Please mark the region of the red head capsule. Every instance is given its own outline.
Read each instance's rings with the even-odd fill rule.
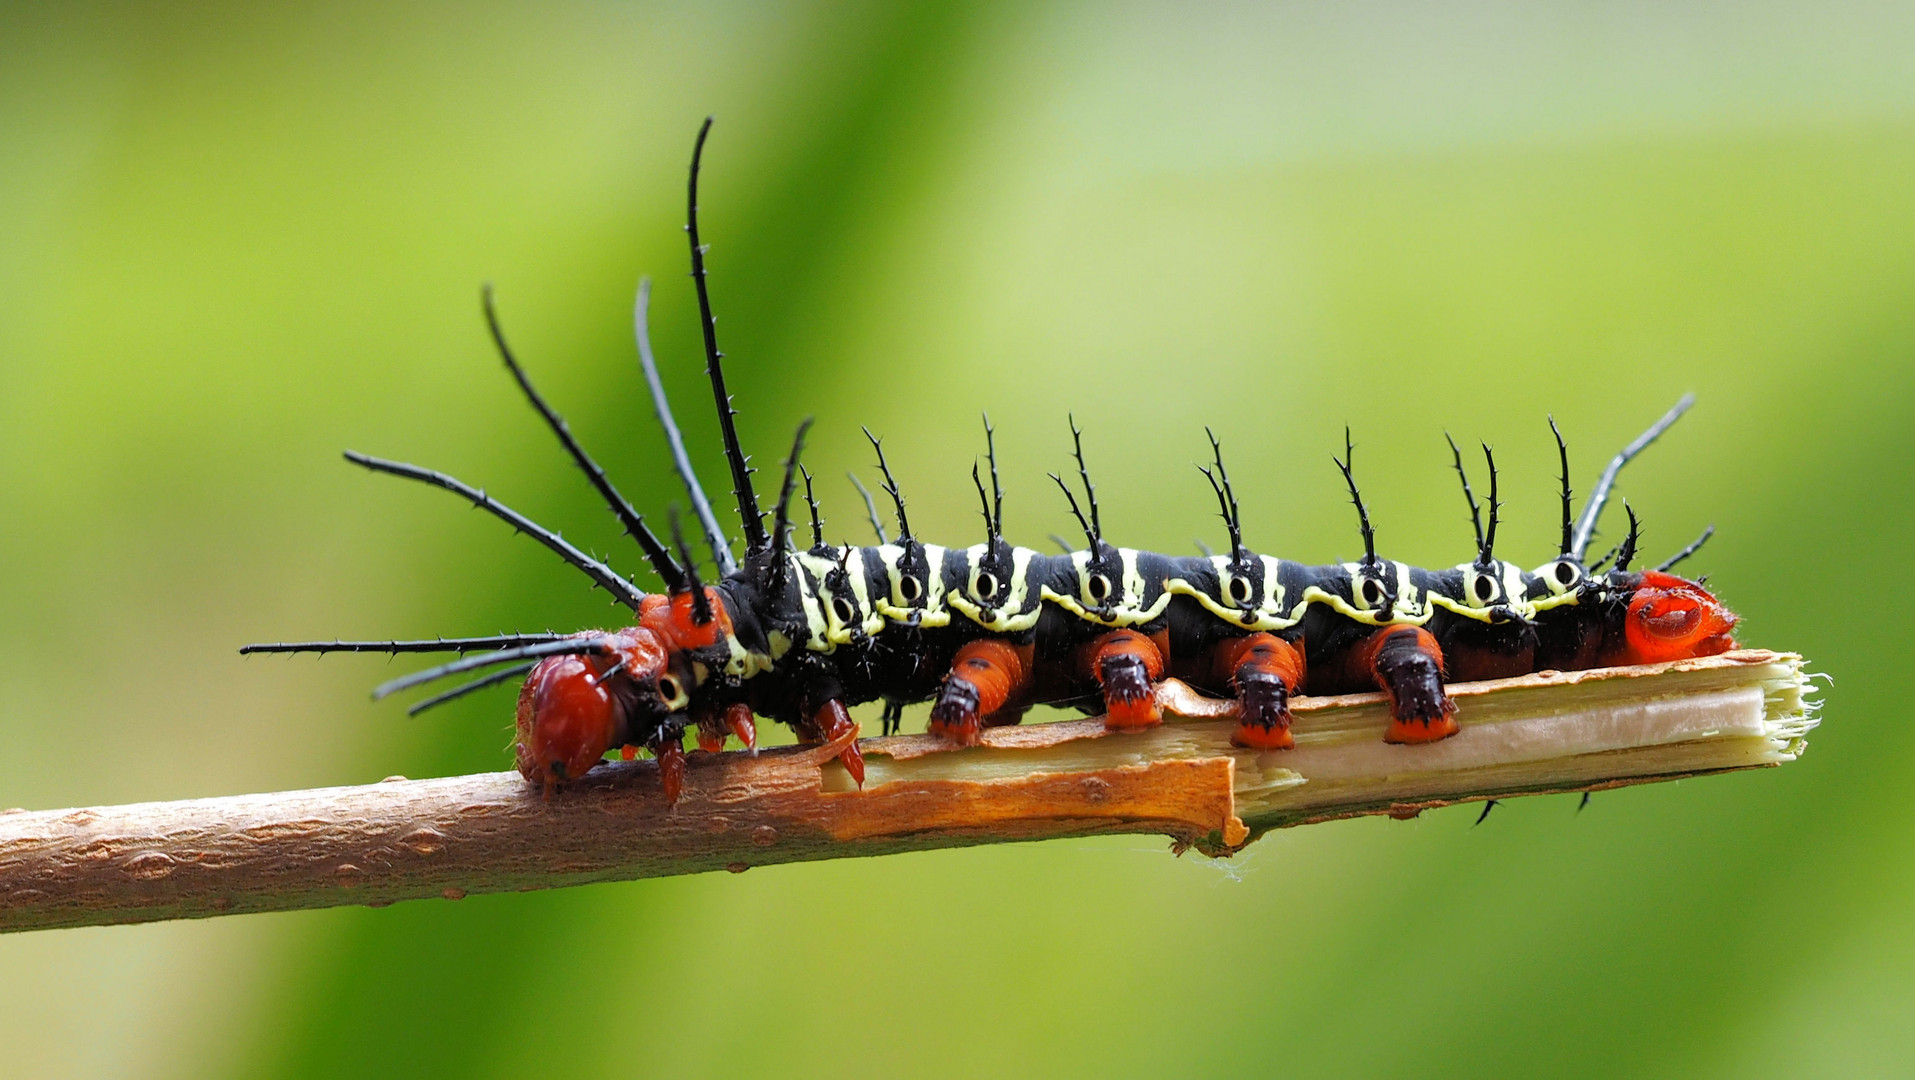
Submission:
[[[558,656],[543,659],[525,679],[518,703],[516,760],[521,775],[547,789],[582,776],[614,746],[645,741],[660,719],[683,704],[680,680],[668,671],[669,656],[655,634],[643,628],[628,628],[610,636],[612,647],[607,653]]]
[[[584,775],[611,747],[620,721],[618,705],[597,677],[606,665],[589,656],[560,656],[544,659],[529,674],[522,687],[517,710],[517,767],[524,777],[549,789],[558,783]]]
[[[1611,643],[1605,664],[1643,664],[1713,655],[1735,648],[1731,633],[1738,618],[1699,584],[1660,571],[1645,572],[1629,600],[1623,624],[1623,641]]]

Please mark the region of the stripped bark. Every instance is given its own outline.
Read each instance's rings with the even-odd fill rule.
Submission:
[[[1452,687],[1464,725],[1460,735],[1431,746],[1388,746],[1379,740],[1388,718],[1380,694],[1297,700],[1294,750],[1262,753],[1230,747],[1233,707],[1166,682],[1159,699],[1182,718],[1140,734],[1110,734],[1095,720],[990,729],[979,746],[959,750],[926,735],[865,740],[866,786],[860,791],[834,759],[840,744],[745,753],[692,754],[682,800],[665,806],[653,762],[607,763],[574,788],[547,800],[512,772],[362,786],[84,809],[0,812],[0,931],[153,921],[522,890],[968,845],[1111,833],[1158,833],[1214,856],[1232,853],[1272,828],[1382,812],[1400,817],[1456,802],[1605,788],[1779,764],[1797,757],[1814,722],[1799,656],[1745,650],[1707,659],[1602,671],[1554,673]]]

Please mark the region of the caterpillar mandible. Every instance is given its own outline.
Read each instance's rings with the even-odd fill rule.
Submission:
[[[736,499],[742,552],[736,552],[691,466],[649,348],[644,285],[634,314],[640,357],[674,461],[718,576],[707,585],[674,512],[667,544],[626,500],[533,385],[508,344],[487,289],[483,313],[507,371],[642,552],[665,589],[653,594],[476,488],[433,470],[347,451],[352,464],[446,489],[538,540],[634,612],[634,625],[602,631],[446,639],[253,644],[240,652],[450,652],[461,658],[383,683],[375,698],[470,671],[490,673],[411,705],[414,713],[518,676],[516,767],[547,792],[581,777],[615,748],[629,758],[641,747],[655,755],[669,801],[682,790],[688,730],[703,750],[720,751],[732,737],[755,750],[757,718],[772,718],[811,743],[844,741],[840,761],[861,785],[864,769],[848,707],[882,700],[887,734],[910,703],[931,702],[929,731],[959,745],[975,742],[983,726],[1017,723],[1034,704],[1068,705],[1102,715],[1110,729],[1139,729],[1162,722],[1156,689],[1170,677],[1236,705],[1235,744],[1269,752],[1292,747],[1290,700],[1297,695],[1381,690],[1391,706],[1386,742],[1412,744],[1443,740],[1460,730],[1448,683],[1706,656],[1732,650],[1736,617],[1700,584],[1668,572],[1708,540],[1712,530],[1652,569],[1636,569],[1640,528],[1634,510],[1623,542],[1591,562],[1588,549],[1620,470],[1659,437],[1693,404],[1687,395],[1612,460],[1574,516],[1566,445],[1552,418],[1560,462],[1561,536],[1558,556],[1532,571],[1496,557],[1500,507],[1495,455],[1484,445],[1488,498],[1478,502],[1460,447],[1449,443],[1477,539],[1473,558],[1446,569],[1423,569],[1381,557],[1354,469],[1351,435],[1335,460],[1356,513],[1364,554],[1357,562],[1315,566],[1250,550],[1219,440],[1211,434],[1205,475],[1227,530],[1229,550],[1182,557],[1116,546],[1106,539],[1079,428],[1071,423],[1078,487],[1053,473],[1086,542],[1052,555],[1006,541],[993,427],[985,419],[985,466],[971,472],[985,524],[983,541],[944,547],[917,537],[879,437],[866,430],[897,525],[889,537],[870,492],[861,490],[878,544],[862,548],[826,544],[811,476],[800,462],[809,420],[794,435],[771,512],[763,511],[738,437],[713,319],[697,217],[699,168],[712,119],[697,134],[687,185],[687,232],[710,383]],[[802,483],[812,542],[798,546],[793,508]]]

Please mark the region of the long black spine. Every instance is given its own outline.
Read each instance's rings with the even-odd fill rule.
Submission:
[[[549,406],[537,391],[516,359],[503,333],[495,308],[492,288],[488,283],[482,290],[484,313],[492,336],[502,359],[529,401],[539,413],[618,519],[625,530],[639,545],[650,563],[669,589],[680,588],[683,578],[682,572],[669,553],[645,524],[642,518],[615,488],[601,467],[590,456],[572,434],[566,421]]]
[[[875,501],[870,492],[854,473],[847,472],[847,477],[862,498],[865,505],[870,523],[874,530],[878,544],[882,546],[888,543],[887,535],[881,521]]]
[[[1471,515],[1474,534],[1478,549],[1478,564],[1486,562],[1484,531],[1480,508],[1474,496],[1458,446],[1446,431],[1445,438],[1452,451],[1454,468],[1458,475]]]
[[[819,503],[815,497],[812,474],[801,464],[799,468],[804,486],[813,540],[812,547],[818,549],[825,547],[823,528],[823,520]]]
[[[1056,473],[1049,473],[1048,475],[1066,496],[1070,509],[1086,536],[1089,543],[1089,549],[1095,556],[1101,548],[1101,539],[1091,519],[1086,518],[1067,483]]]
[[[890,469],[882,448],[882,440],[873,434],[867,426],[862,429],[874,448],[883,479],[882,487],[893,500],[897,513],[900,541],[909,540],[912,536],[905,510],[905,501]],[[858,484],[859,490],[864,491],[863,484]],[[865,498],[870,502],[868,491]],[[882,528],[879,531],[882,543]],[[872,511],[875,520],[875,507]],[[852,482],[858,483],[854,477]]]
[[[550,643],[568,639],[573,635],[546,634],[521,634],[466,638],[440,638],[419,640],[354,641],[261,643],[245,645],[238,651],[242,654],[295,653],[382,653],[471,652]]]
[[[699,130],[689,173],[687,223],[691,254],[691,271],[700,308],[701,326],[707,359],[707,372],[710,379],[748,553],[762,551],[769,545],[751,478],[752,471],[737,436],[734,411],[721,368],[723,355],[718,347],[708,290],[704,248],[701,244],[697,221],[698,201],[698,180],[703,149],[714,119],[708,116]]]
[[[694,511],[706,536],[721,575],[728,575],[738,568],[729,546],[729,541],[695,473],[664,389],[649,340],[648,315],[651,284],[648,277],[640,281],[634,308],[635,337],[642,369],[653,400],[656,415],[664,431],[675,469],[686,489]]]
[[[1628,570],[1638,553],[1641,532],[1639,518],[1625,500],[1624,507],[1629,520],[1629,528],[1616,558],[1615,572],[1624,572]]]
[[[986,412],[983,416],[983,423],[987,439],[987,456],[992,480],[993,510],[991,517],[992,546],[1002,534],[1002,494],[998,468],[995,454],[994,431]]]
[[[1213,430],[1206,425],[1205,431],[1213,450],[1214,476],[1211,470],[1199,465],[1199,469],[1210,483],[1219,501],[1220,515],[1224,520],[1231,539],[1231,564],[1240,568],[1248,563],[1248,553],[1242,542],[1240,509],[1221,456],[1220,440],[1216,437]]]
[[[1692,393],[1683,395],[1679,401],[1653,425],[1614,457],[1593,489],[1577,521],[1569,554],[1579,559],[1584,555],[1619,472],[1631,460],[1637,456],[1665,432],[1694,404],[1695,398]]]
[[[1566,443],[1552,415],[1547,420],[1557,444],[1560,464],[1561,532],[1560,555],[1569,556],[1572,551],[1574,531],[1572,493]]]
[[[774,594],[782,590],[787,574],[787,552],[789,524],[789,510],[795,487],[797,472],[806,434],[814,420],[808,416],[798,426],[789,455],[785,464],[779,498],[776,504],[770,550],[771,556],[771,578]]]
[[[981,512],[987,526],[987,550],[994,550],[997,536],[995,525],[992,518],[990,502],[983,485],[979,466],[974,460],[973,471],[973,480],[981,501]]]
[[[1364,566],[1375,566],[1378,561],[1375,553],[1374,534],[1366,508],[1353,477],[1351,465],[1353,461],[1353,444],[1350,429],[1346,426],[1346,452],[1343,460],[1332,457],[1345,479],[1353,503],[1359,515],[1360,528],[1365,548]]]
[[[414,465],[381,459],[347,450],[344,455],[349,461],[371,470],[411,479],[450,491],[505,521],[519,531],[542,543],[614,596],[616,600],[635,611],[639,610],[644,593],[609,567],[579,550],[553,531],[539,525],[487,495],[446,474]]]
[[[1091,536],[1093,552],[1097,551],[1102,542],[1101,519],[1094,487],[1089,477],[1082,447],[1081,430],[1075,423],[1074,414],[1068,416],[1073,438],[1073,451],[1082,483],[1086,493],[1090,519],[1088,531]]]
[[[425,711],[480,690],[530,672],[536,665],[535,661],[520,664],[495,672],[452,689],[422,700],[406,708],[408,716],[416,716]]]
[[[1713,535],[1715,530],[1714,525],[1709,525],[1698,538],[1667,560],[1655,567],[1656,571],[1667,571],[1699,551]]]
[[[1493,563],[1493,552],[1500,516],[1499,483],[1498,471],[1493,456],[1493,449],[1485,442],[1482,446],[1490,476],[1490,482],[1488,523],[1480,553],[1480,562],[1487,567]]]
[[[554,656],[602,653],[609,651],[612,642],[606,638],[579,638],[565,641],[478,654],[399,677],[382,684],[373,691],[373,699],[378,700],[405,689],[452,675],[501,663]]]
[[[775,508],[774,522],[775,526],[772,533],[772,550],[775,556],[782,556],[786,550],[786,534],[789,528],[789,509],[795,489],[800,460],[806,435],[813,422],[813,418],[807,417],[800,422],[795,434],[790,452],[786,460],[779,498]]]

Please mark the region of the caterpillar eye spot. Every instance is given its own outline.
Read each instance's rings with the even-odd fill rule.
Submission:
[[[1092,601],[1100,604],[1107,600],[1112,592],[1112,583],[1106,575],[1100,574],[1094,574],[1087,581],[1087,591]]]
[[[1558,561],[1552,569],[1552,578],[1560,586],[1565,588],[1573,584],[1577,577],[1577,570],[1571,563]]]
[[[1472,582],[1471,591],[1474,598],[1480,603],[1487,603],[1494,599],[1497,593],[1495,583],[1489,577],[1478,575]]]
[[[849,600],[841,595],[832,599],[831,604],[833,613],[840,624],[849,625],[856,621],[856,610]]]
[[[999,589],[999,581],[995,574],[988,571],[982,571],[977,577],[976,590],[979,598],[986,601],[991,601],[996,599]]]
[[[662,700],[668,704],[674,704],[684,695],[683,686],[673,677],[668,675],[660,678],[656,685],[657,692]]]
[[[1227,586],[1227,594],[1232,603],[1240,607],[1247,606],[1251,599],[1251,586],[1247,579],[1236,577],[1232,577]]]
[[[907,575],[900,578],[898,585],[898,591],[903,600],[909,603],[914,603],[921,599],[924,591],[922,582],[916,577]]]
[[[1382,585],[1373,579],[1362,579],[1358,594],[1366,607],[1374,607],[1380,604],[1383,597]]]

